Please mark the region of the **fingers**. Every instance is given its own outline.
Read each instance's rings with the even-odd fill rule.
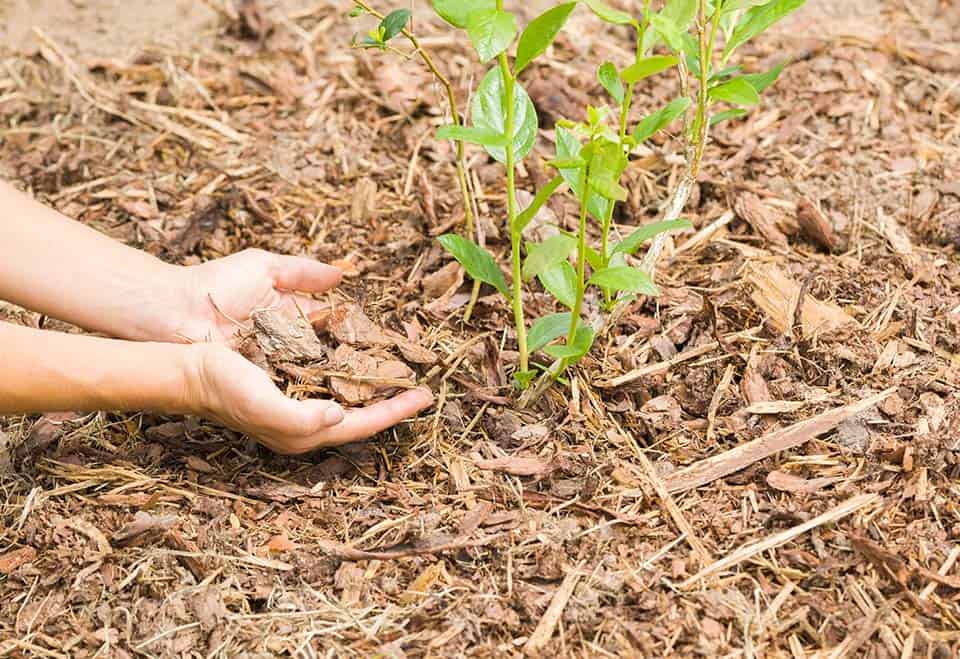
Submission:
[[[305,257],[274,255],[271,269],[274,285],[277,289],[289,291],[300,291],[306,293],[320,293],[335,287],[340,281],[343,272],[337,268]]]
[[[333,446],[368,438],[414,415],[433,403],[433,395],[429,390],[422,388],[407,391],[391,399],[377,403],[365,408],[347,411],[342,422],[325,430],[317,437],[320,446]]]

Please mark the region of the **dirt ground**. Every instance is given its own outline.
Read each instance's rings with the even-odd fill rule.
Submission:
[[[960,6],[950,0],[814,2],[745,51],[744,67],[753,72],[790,59],[781,79],[750,118],[717,126],[686,214],[706,233],[681,235],[658,269],[663,297],[639,300],[572,374],[570,387],[554,386],[533,409],[518,410],[508,378],[517,357],[507,307],[486,290],[469,325],[459,322],[470,291],[434,240],[463,221],[450,148],[431,137],[443,114],[440,92],[414,60],[350,50],[349,3],[161,3],[0,1],[0,174],[78,220],[175,263],[194,263],[252,246],[317,257],[348,269],[342,290],[368,317],[432,352],[438,366],[416,370],[438,393],[437,408],[366,443],[297,458],[281,458],[202,420],[136,415],[51,415],[0,421],[0,655],[17,657],[522,656],[954,657],[960,654],[960,102]],[[522,79],[542,118],[538,152],[550,155],[553,123],[603,99],[591,63],[630,56],[627,33],[603,28],[581,7],[551,54]],[[616,212],[619,232],[654,219],[682,167],[679,139],[668,132],[627,169],[628,200]],[[488,247],[504,255],[502,169],[471,150],[470,169]],[[419,11],[414,27],[462,95],[481,72],[464,46]],[[638,115],[661,105],[677,84],[662,77],[642,84]],[[0,302],[0,318],[77,331]],[[576,222],[574,201],[557,195],[548,212],[564,227]],[[531,191],[548,175],[532,158],[518,181]],[[550,312],[553,302],[532,288],[526,301],[531,317]],[[325,391],[290,383],[290,394]]]

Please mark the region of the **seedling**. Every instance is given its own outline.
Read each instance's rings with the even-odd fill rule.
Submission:
[[[563,181],[558,175],[538,193],[529,207],[522,214],[517,210],[515,177],[517,164],[530,153],[537,136],[538,122],[534,105],[517,78],[526,66],[543,54],[559,33],[577,3],[571,2],[553,7],[534,19],[520,35],[512,68],[506,51],[517,38],[516,17],[503,9],[503,0],[432,0],[437,14],[453,27],[465,30],[481,63],[497,62],[485,74],[474,93],[470,109],[472,126],[450,125],[438,129],[438,137],[481,145],[489,155],[506,167],[507,222],[511,243],[511,284],[509,290],[492,256],[486,251],[455,235],[442,236],[440,240],[474,279],[493,285],[505,296],[512,306],[519,353],[519,368],[514,377],[519,386],[526,387],[535,375],[529,365],[530,352],[522,298],[524,274],[530,278],[540,273],[534,263],[524,271],[521,251],[523,230],[549,196]]]
[[[559,300],[573,298],[565,346],[546,351],[557,359],[546,373],[553,378],[589,350],[593,334],[602,330],[611,318],[615,319],[635,294],[658,295],[653,279],[656,264],[668,233],[691,226],[679,217],[698,175],[710,125],[745,115],[782,71],[783,64],[764,74],[739,75],[740,69],[727,63],[736,49],[803,4],[804,0],[668,0],[659,12],[652,11],[650,0],[644,0],[641,20],[608,6],[600,0],[585,0],[592,12],[607,23],[632,26],[636,35],[635,60],[620,72],[612,62],[605,62],[598,67],[598,79],[611,98],[617,122],[611,127],[609,108],[587,108],[587,123],[560,122],[557,131],[557,167],[580,203],[577,270],[564,261],[541,277],[541,283]],[[640,227],[617,244],[611,244],[610,233],[615,202],[624,200],[626,192],[619,183],[631,153],[642,143],[682,116],[687,166],[659,221]],[[681,95],[628,129],[628,120],[636,84],[645,78],[676,69],[681,82]],[[602,289],[605,313],[586,325],[580,317],[586,286],[595,285]],[[601,239],[598,252],[586,244],[585,235],[588,216],[599,222]],[[630,266],[626,259],[652,238],[653,242],[640,269]],[[718,68],[714,68],[714,47],[717,34],[722,30],[726,41]],[[545,376],[541,386],[523,396],[521,404],[529,404],[550,381]],[[699,81],[695,95],[690,92],[690,71]],[[711,117],[711,109],[720,102],[729,107]],[[586,264],[594,273],[585,281]]]
[[[512,67],[507,52],[517,38],[516,18],[503,9],[503,0],[432,0],[434,11],[452,27],[465,30],[482,64],[493,63],[472,95],[469,126],[453,110],[454,122],[437,130],[437,137],[457,141],[462,170],[462,143],[480,144],[492,158],[505,165],[507,221],[511,242],[511,280],[509,284],[491,254],[472,240],[472,230],[465,238],[451,233],[440,237],[441,244],[461,263],[470,277],[495,287],[512,306],[520,360],[514,380],[525,389],[536,374],[530,367],[530,355],[540,349],[557,360],[546,370],[544,383],[587,354],[595,338],[636,294],[656,296],[659,292],[652,278],[668,233],[691,227],[680,215],[698,175],[711,124],[744,116],[782,71],[783,64],[765,73],[745,75],[728,63],[734,51],[803,4],[805,0],[667,0],[659,11],[653,11],[651,0],[644,0],[640,19],[606,5],[602,0],[583,0],[593,13],[605,22],[633,28],[636,36],[633,62],[620,71],[611,61],[600,64],[597,77],[613,102],[612,107],[587,107],[585,121],[559,121],[556,132],[556,158],[550,163],[559,173],[538,191],[528,209],[517,210],[515,176],[517,164],[529,154],[537,138],[537,112],[517,77],[529,64],[544,53],[562,29],[577,3],[555,5],[533,20],[520,34]],[[660,221],[639,227],[624,239],[614,242],[611,235],[615,205],[628,197],[621,180],[632,153],[645,141],[681,118],[686,166],[666,205]],[[579,220],[575,236],[562,232],[538,244],[522,244],[523,230],[551,195],[565,183],[579,203]],[[676,69],[682,94],[631,127],[628,123],[636,86],[641,80]],[[567,311],[538,319],[527,333],[522,300],[524,282],[535,278]],[[400,10],[380,19],[381,23],[358,46],[386,50],[388,40],[402,32],[409,15]],[[600,290],[603,313],[585,322],[582,316],[585,294],[590,285]],[[600,245],[591,247],[587,240],[588,219],[599,223]],[[630,264],[631,257],[652,238],[641,267]],[[717,35],[722,33],[725,43],[718,60],[715,54]],[[718,104],[725,108],[712,114]]]
[[[354,35],[353,46],[365,49],[376,49],[381,51],[394,50],[406,59],[413,55],[395,49],[388,43],[399,35],[405,37],[414,49],[413,53],[418,56],[434,78],[443,88],[448,102],[452,124],[459,127],[462,123],[462,118],[458,110],[455,93],[450,82],[436,66],[429,52],[424,49],[408,25],[411,17],[410,9],[397,9],[385,15],[375,10],[364,0],[357,0],[349,15],[352,19],[367,14],[379,19],[380,23],[361,40]],[[467,175],[463,142],[456,142],[456,172],[464,210],[464,221],[467,237],[472,240],[475,234],[473,202]],[[464,315],[464,320],[468,322],[479,292],[480,281],[476,279],[471,298]]]

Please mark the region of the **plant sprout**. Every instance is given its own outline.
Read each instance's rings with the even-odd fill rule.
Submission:
[[[457,115],[451,87],[446,82],[454,123],[440,127],[436,136],[458,142],[458,167],[463,185],[463,143],[477,144],[505,168],[507,224],[511,243],[509,283],[491,253],[474,242],[470,221],[466,238],[450,233],[438,238],[476,283],[483,282],[496,288],[511,305],[520,357],[514,380],[523,389],[536,377],[529,357],[540,350],[555,359],[536,386],[521,396],[521,405],[527,404],[566,369],[588,353],[596,335],[605,330],[636,295],[658,296],[653,275],[668,234],[692,226],[680,216],[698,176],[711,125],[746,115],[783,70],[783,63],[764,73],[746,74],[728,62],[736,50],[803,4],[805,0],[666,0],[658,12],[644,0],[639,18],[597,0],[583,1],[602,22],[633,28],[636,38],[632,62],[620,71],[612,62],[603,62],[597,69],[598,80],[613,102],[612,106],[586,107],[584,121],[558,120],[555,157],[549,164],[558,171],[522,212],[517,209],[515,170],[536,144],[538,122],[536,110],[518,78],[525,68],[548,49],[577,5],[573,2],[556,5],[536,17],[519,35],[515,16],[504,10],[503,0],[431,0],[435,12],[451,26],[465,31],[481,63],[491,64],[472,96],[469,125]],[[635,149],[680,118],[686,166],[658,221],[641,226],[616,243],[611,236],[615,205],[628,197],[621,181]],[[580,204],[576,234],[561,232],[541,242],[523,245],[523,231],[549,197],[565,184]],[[630,126],[631,111],[638,82],[675,69],[680,81],[680,96]],[[400,9],[384,17],[358,1],[358,7],[382,20],[358,46],[388,50],[388,41],[398,34],[405,34],[440,81],[446,81],[405,28],[410,12]],[[527,331],[523,302],[524,283],[535,279],[566,311],[538,318]],[[585,322],[583,316],[585,296],[591,286],[599,290],[601,313]],[[588,244],[588,224],[591,219],[599,225],[599,246]],[[634,254],[652,239],[640,267],[630,264]],[[508,50],[517,42],[512,67]],[[724,44],[718,59],[716,52],[720,34]]]

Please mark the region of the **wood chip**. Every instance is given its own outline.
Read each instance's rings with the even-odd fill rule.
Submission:
[[[894,392],[894,387],[851,404],[824,412],[816,416],[770,433],[762,437],[701,461],[670,474],[665,480],[666,488],[672,493],[685,491],[706,484],[742,469],[769,456],[798,446],[833,429],[840,423],[877,405]]]
[[[808,531],[819,526],[836,521],[866,506],[882,500],[879,494],[869,493],[850,498],[841,504],[806,522],[743,547],[710,565],[686,580],[679,586],[683,589],[689,589],[707,576],[732,567],[762,552],[767,551],[779,546]]]
[[[749,267],[744,279],[754,287],[751,297],[768,318],[771,324],[782,333],[790,333],[793,326],[793,317],[791,301],[798,298],[801,286],[790,278],[774,265],[760,265],[754,264]],[[801,318],[804,337],[810,337],[820,332],[833,331],[848,325],[857,325],[857,321],[835,304],[820,301],[808,294],[804,296]]]
[[[556,459],[545,459],[535,456],[509,456],[491,459],[482,459],[478,453],[471,456],[478,469],[496,471],[518,476],[532,476],[543,477],[558,469],[560,465]]]
[[[301,318],[290,318],[275,309],[262,309],[254,311],[251,315],[253,321],[257,342],[272,363],[281,362],[299,363],[305,361],[320,361],[326,359],[326,351],[309,322]]]
[[[554,595],[548,608],[524,646],[524,652],[528,655],[534,654],[542,650],[549,642],[553,635],[558,622],[568,602],[580,580],[581,576],[579,569],[569,571]]]
[[[746,192],[739,195],[734,204],[734,208],[738,216],[748,222],[758,234],[765,238],[767,242],[782,250],[789,249],[787,237],[778,229],[777,212],[765,206],[758,196],[752,193]]]
[[[766,482],[773,488],[779,490],[797,494],[808,494],[813,493],[830,485],[844,480],[844,477],[825,477],[810,479],[806,479],[778,470],[774,470],[767,475]]]
[[[813,202],[806,198],[801,198],[798,205],[797,219],[801,229],[805,235],[827,251],[832,252],[838,248],[839,242],[833,228],[832,222],[827,217]]]
[[[33,562],[37,556],[36,550],[32,546],[27,546],[0,555],[0,573],[7,575],[10,574],[22,566]]]

